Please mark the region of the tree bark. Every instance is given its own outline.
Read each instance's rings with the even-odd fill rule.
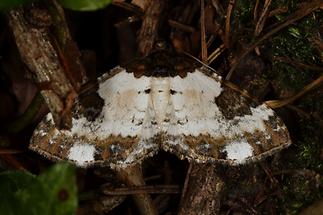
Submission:
[[[219,213],[222,192],[224,185],[223,181],[220,178],[217,173],[217,166],[213,164],[202,164],[192,163],[189,169],[185,184],[183,191],[182,197],[178,214],[183,215],[193,215],[197,214],[204,215],[214,215]]]
[[[71,107],[75,97],[77,96],[77,92],[86,79],[84,69],[81,63],[79,50],[72,40],[67,26],[62,8],[54,1],[47,5],[34,3],[34,4],[12,10],[8,14],[9,23],[13,33],[20,54],[23,61],[35,77],[35,79],[48,106],[52,114],[57,127],[62,128],[71,128]]]

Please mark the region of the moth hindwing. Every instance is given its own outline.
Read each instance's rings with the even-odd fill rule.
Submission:
[[[103,164],[118,168],[122,168],[139,162],[156,153],[161,149],[196,162],[217,162],[236,165],[258,160],[290,145],[291,141],[286,127],[282,121],[275,112],[264,104],[259,104],[243,96],[238,92],[223,84],[219,75],[213,74],[205,68],[197,68],[185,57],[170,56],[166,53],[155,53],[143,59],[132,63],[127,68],[117,67],[99,78],[99,86],[97,92],[97,98],[88,95],[93,101],[89,107],[78,102],[75,107],[71,130],[59,130],[55,127],[50,112],[38,126],[34,133],[31,141],[30,148],[52,159],[60,159],[72,161],[80,166],[86,166],[94,164]],[[160,55],[164,57],[162,61],[158,61]]]

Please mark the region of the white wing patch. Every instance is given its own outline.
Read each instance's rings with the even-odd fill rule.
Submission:
[[[85,165],[89,162],[93,162],[94,160],[94,155],[96,150],[94,145],[92,145],[85,143],[76,143],[69,149],[68,159],[75,161],[79,166],[87,166]]]
[[[246,139],[243,139],[239,141],[234,141],[225,145],[225,147],[221,151],[227,154],[227,158],[233,160],[238,163],[242,163],[241,164],[245,162],[247,158],[253,156],[253,150],[252,146],[248,143]]]
[[[103,121],[96,121],[94,124],[100,125],[98,130],[96,131],[96,135],[100,138],[105,138],[112,134],[114,135],[129,136],[136,136],[141,135],[143,123],[145,117],[149,117],[149,113],[146,112],[149,104],[149,94],[145,93],[151,88],[151,80],[147,77],[143,77],[139,79],[134,78],[133,73],[128,73],[124,70],[111,78],[100,84],[98,92],[105,102],[102,112]]]
[[[197,69],[194,73],[189,73],[187,77],[182,80],[178,77],[173,78],[171,81],[171,88],[177,92],[176,94],[171,96],[171,101],[174,107],[174,116],[177,120],[178,124],[178,134],[197,136],[201,134],[205,135],[208,134],[215,138],[220,138],[222,137],[231,138],[238,135],[243,135],[244,132],[252,133],[256,130],[264,131],[264,121],[269,120],[269,116],[273,116],[273,111],[263,104],[255,108],[251,108],[252,115],[246,115],[242,117],[238,116],[231,120],[226,120],[216,104],[215,99],[222,93],[221,83],[205,75]]]

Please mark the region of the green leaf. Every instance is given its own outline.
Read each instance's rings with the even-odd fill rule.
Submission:
[[[14,171],[6,171],[8,172],[0,173],[0,212],[4,212],[4,214],[9,215],[14,215],[18,214],[18,210],[19,206],[16,198],[14,194],[14,193],[26,188],[28,186],[34,183],[37,183],[37,180],[35,176],[24,172]]]
[[[8,172],[0,174],[0,212],[7,215],[14,215],[18,214],[31,215],[74,215],[77,207],[77,190],[75,180],[75,174],[74,167],[66,163],[60,163],[55,165],[37,177],[27,173],[21,172]]]
[[[15,192],[21,189],[23,189],[36,181],[36,177],[33,175],[29,173],[20,171],[9,171],[1,173],[0,174],[0,198],[7,192]]]
[[[45,187],[46,191],[51,198],[50,200],[51,206],[51,211],[53,215],[57,214],[62,215],[74,214],[77,207],[77,191],[75,175],[75,168],[71,164],[65,163],[57,164],[53,167],[47,172],[39,176],[39,178],[43,183]]]
[[[60,4],[64,7],[69,9],[81,11],[90,11],[100,9],[105,7],[112,2],[110,1],[112,0],[59,0]]]
[[[20,5],[22,5],[26,3],[34,2],[36,0],[0,0],[0,10],[8,10],[12,8],[16,7]]]

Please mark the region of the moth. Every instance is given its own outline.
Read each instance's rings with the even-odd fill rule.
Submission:
[[[98,78],[98,88],[95,94],[85,95],[83,100],[96,101],[85,103],[81,98],[75,103],[71,130],[60,130],[56,128],[50,113],[43,119],[33,133],[30,146],[31,149],[53,160],[68,160],[79,166],[85,167],[96,164],[106,165],[115,168],[123,168],[138,163],[162,150],[176,154],[179,158],[201,163],[214,162],[232,165],[237,165],[259,160],[290,145],[291,141],[288,131],[282,120],[267,105],[258,103],[225,84],[218,75],[206,67],[200,66],[187,57],[164,50],[157,50],[146,57],[131,63],[124,68],[119,66]]]

